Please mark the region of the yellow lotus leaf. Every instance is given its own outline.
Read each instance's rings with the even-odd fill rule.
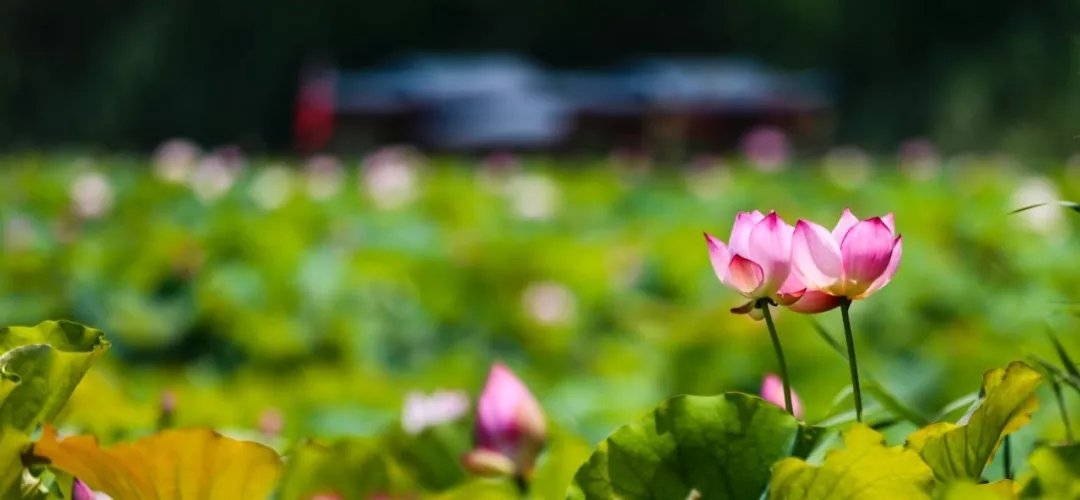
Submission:
[[[969,413],[957,423],[936,423],[916,431],[908,437],[907,447],[918,452],[931,468],[938,479],[944,482],[961,480],[978,481],[986,465],[995,453],[1003,438],[1029,422],[1032,414],[1038,406],[1035,392],[1041,380],[1040,374],[1024,363],[1014,362],[1006,369],[997,369],[986,372],[983,383],[983,397]]]
[[[895,499],[914,500],[930,500],[933,486],[933,475],[930,469],[915,452],[901,447],[887,447],[881,434],[862,424],[857,424],[844,433],[844,448],[830,451],[821,466],[815,466],[797,458],[784,458],[773,466],[769,496],[770,500],[798,500],[809,499],[818,500],[841,499],[891,500]]]
[[[1018,497],[1015,483],[1009,480],[1000,480],[995,482],[979,484],[968,481],[962,481],[951,483],[942,487],[936,498],[943,500],[1016,500]]]
[[[32,446],[32,455],[47,461],[53,467],[80,479],[94,490],[108,494],[115,500],[226,500],[267,498],[274,489],[282,467],[280,457],[272,449],[256,443],[236,440],[222,436],[208,429],[190,429],[168,430],[128,443],[102,448],[94,436],[75,436],[58,440],[55,428],[46,425],[42,438]]]

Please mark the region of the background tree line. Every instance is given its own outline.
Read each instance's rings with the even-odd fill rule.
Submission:
[[[555,67],[604,67],[642,54],[747,55],[787,69],[821,69],[832,75],[839,100],[836,140],[890,153],[899,139],[926,134],[947,150],[1003,150],[1025,155],[1063,155],[1080,146],[1080,2],[1065,0],[1022,2],[1002,0],[915,1],[695,0],[598,0],[578,2],[544,0],[310,1],[252,0],[66,1],[1,0],[0,5],[0,146],[17,147],[88,145],[143,150],[170,136],[183,135],[206,144],[238,142],[256,150],[285,151],[290,147],[290,121],[299,68],[312,57],[325,57],[344,67],[364,67],[415,50],[462,51],[511,50]]]

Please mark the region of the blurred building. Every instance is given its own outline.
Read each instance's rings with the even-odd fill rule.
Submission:
[[[430,149],[468,151],[503,149],[554,150],[632,148],[656,152],[725,149],[734,146],[741,135],[755,126],[767,125],[781,128],[797,140],[818,142],[828,133],[832,99],[820,77],[782,73],[745,59],[646,58],[605,71],[558,71],[542,68],[518,56],[503,54],[477,55],[414,55],[368,70],[309,69],[302,77],[296,115],[296,140],[301,149],[351,151],[388,143],[413,143]]]

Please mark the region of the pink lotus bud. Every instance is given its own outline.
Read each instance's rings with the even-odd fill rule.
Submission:
[[[750,213],[741,212],[737,215],[727,244],[705,232],[711,264],[721,283],[750,299],[750,303],[731,309],[733,313],[749,313],[755,309],[754,301],[767,298],[781,305],[789,305],[800,298],[806,287],[790,273],[791,243],[794,229],[782,220],[775,212],[770,212],[767,216],[755,211]]]
[[[530,473],[536,457],[546,442],[546,423],[541,407],[525,385],[504,365],[497,363],[491,369],[484,389],[478,401],[476,429],[476,444],[478,449],[499,453],[512,461],[518,474],[526,475]]]
[[[100,498],[108,498],[107,496],[101,495],[100,496],[87,485],[76,477],[75,477],[72,488],[72,500],[96,500]]]
[[[812,222],[800,220],[796,225],[792,241],[791,269],[793,274],[810,290],[836,297],[845,297],[849,299],[862,299],[872,294],[886,285],[896,273],[902,251],[901,237],[895,234],[895,228],[892,214],[860,221],[846,208],[832,232]],[[830,304],[828,300],[815,294],[810,301],[821,301],[814,307],[801,307],[797,304],[793,309],[800,312],[819,312],[838,305],[840,301]]]
[[[776,374],[768,374],[764,379],[760,390],[761,396],[764,400],[782,408],[786,408],[782,381]],[[803,415],[803,410],[801,402],[794,390],[792,390],[792,412],[796,418],[802,419]]]

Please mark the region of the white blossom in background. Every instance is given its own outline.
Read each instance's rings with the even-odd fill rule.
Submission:
[[[242,169],[234,165],[218,154],[211,154],[202,158],[193,171],[189,181],[192,189],[199,200],[205,203],[216,201],[228,193],[240,175]]]
[[[382,148],[366,157],[361,168],[361,177],[362,187],[378,209],[386,210],[398,208],[408,204],[415,199],[417,192],[418,175],[416,169],[416,154],[407,148],[395,146]]]
[[[468,412],[470,403],[468,395],[464,391],[452,390],[440,390],[430,394],[414,391],[409,393],[406,397],[402,413],[402,428],[410,435],[418,434],[427,428],[454,421],[462,417]]]
[[[932,179],[937,176],[941,165],[941,159],[932,142],[923,138],[914,138],[903,141],[898,150],[898,161],[901,172],[913,180],[924,181]]]
[[[688,190],[698,198],[704,200],[715,200],[718,196],[722,195],[731,184],[731,170],[720,157],[709,155],[699,155],[692,160],[690,166],[685,173],[684,178]]]
[[[1022,180],[1012,194],[1010,206],[1014,208],[1019,208],[1042,203],[1050,203],[1046,206],[1034,208],[1013,215],[1022,221],[1022,225],[1033,232],[1045,235],[1062,235],[1067,229],[1064,210],[1053,202],[1060,200],[1061,195],[1054,183],[1045,177],[1033,176]]]
[[[95,219],[104,215],[111,209],[114,199],[113,188],[107,177],[100,172],[88,171],[79,174],[75,177],[69,188],[69,195],[73,204],[73,208],[77,215],[86,219]]]
[[[286,204],[292,196],[294,179],[293,171],[283,166],[271,166],[260,171],[255,177],[250,186],[249,194],[256,205],[265,210],[275,210]]]
[[[160,145],[154,152],[153,159],[155,174],[161,179],[169,183],[180,184],[187,182],[198,161],[201,154],[200,148],[194,143],[185,139],[172,139]]]
[[[540,282],[528,285],[522,295],[522,305],[527,315],[540,325],[551,326],[564,324],[570,321],[574,313],[576,300],[572,292],[562,284],[550,282]]]
[[[744,135],[740,143],[740,150],[744,156],[756,170],[763,172],[778,172],[785,167],[790,155],[790,144],[787,135],[780,128],[763,126],[753,129]]]
[[[869,180],[872,173],[869,155],[859,148],[852,146],[843,146],[834,148],[827,153],[823,160],[822,165],[825,175],[831,182],[844,189],[855,190],[865,185]]]
[[[546,175],[535,173],[527,173],[514,176],[506,186],[505,193],[507,200],[511,205],[512,211],[520,218],[532,220],[545,220],[550,218],[554,215],[558,208],[560,192],[555,182]]]
[[[317,155],[312,157],[305,163],[304,172],[308,195],[315,200],[325,200],[336,196],[340,191],[345,179],[345,171],[343,165],[336,157],[329,155]]]

